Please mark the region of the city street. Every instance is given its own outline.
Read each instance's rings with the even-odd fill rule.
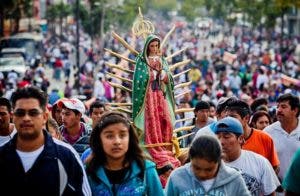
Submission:
[[[225,0],[221,1],[197,0],[129,1],[115,0],[1,0],[0,11],[0,195],[30,195],[83,195],[87,196],[116,195],[146,195],[153,196],[204,195],[244,196],[257,195],[300,195],[300,0]],[[76,62],[76,53],[80,62]]]
[[[61,76],[62,76],[60,81],[54,79],[53,76],[53,68],[51,68],[47,66],[45,66],[45,69],[46,75],[48,78],[50,82],[50,85],[48,89],[48,93],[51,92],[52,89],[58,89],[63,92],[63,91],[65,87],[65,82],[66,80],[64,76],[64,74],[62,71]],[[73,86],[75,81],[74,74],[76,73],[77,69],[74,69],[74,66],[71,67],[71,72],[69,82],[70,85]],[[80,53],[79,51],[80,59],[80,65],[81,65],[85,62],[87,57],[86,56],[83,51],[81,47],[80,48]],[[76,65],[76,53],[75,51],[69,55],[72,65]],[[73,89],[73,95],[79,94],[78,93],[76,89]]]

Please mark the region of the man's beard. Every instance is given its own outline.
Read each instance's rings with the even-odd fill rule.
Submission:
[[[29,141],[34,140],[37,138],[38,138],[41,133],[39,132],[27,133],[29,132],[18,132],[18,137],[19,135],[20,139]]]

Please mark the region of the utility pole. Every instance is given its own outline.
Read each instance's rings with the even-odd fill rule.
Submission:
[[[100,40],[102,41],[103,36],[104,32],[104,24],[105,10],[105,6],[104,8],[105,4],[104,0],[101,0],[101,9],[102,7],[101,15],[101,19],[100,23],[101,21],[100,26]]]
[[[74,87],[78,89],[79,92],[79,82],[80,74],[79,76],[80,68],[80,62],[79,45],[79,40],[80,36],[79,29],[79,0],[76,0],[76,61],[77,73],[76,75]]]

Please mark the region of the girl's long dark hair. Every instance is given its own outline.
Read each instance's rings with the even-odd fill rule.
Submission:
[[[128,127],[129,133],[129,143],[128,150],[125,155],[125,158],[123,163],[124,167],[127,164],[131,165],[133,161],[136,161],[138,166],[141,168],[141,172],[139,176],[143,179],[145,166],[144,163],[145,157],[143,152],[139,145],[138,138],[136,132],[133,127],[130,123],[128,119],[123,114],[119,112],[114,111],[112,112],[107,112],[102,115],[97,124],[93,130],[91,134],[90,141],[90,146],[92,150],[92,158],[87,163],[87,174],[91,176],[93,180],[98,181],[96,177],[96,172],[99,167],[105,165],[107,161],[102,142],[100,138],[100,135],[104,128],[110,125],[118,123],[122,123]]]

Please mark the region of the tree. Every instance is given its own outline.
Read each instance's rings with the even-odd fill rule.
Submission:
[[[90,5],[89,10],[80,5],[80,17],[81,23],[85,31],[93,37],[98,36],[102,37],[103,34],[109,30],[112,26],[116,27],[118,31],[130,31],[135,19],[138,14],[138,7],[140,6],[142,10],[144,16],[147,15],[148,11],[154,9],[166,14],[176,8],[176,0],[169,0],[161,1],[157,0],[153,1],[142,1],[138,2],[138,4],[136,0],[125,0],[120,5],[118,0],[90,0]]]
[[[257,27],[261,22],[262,18],[265,18],[265,23],[264,25],[268,28],[272,28],[274,27],[276,23],[276,19],[281,16],[281,20],[284,21],[283,18],[286,13],[294,6],[300,8],[300,1],[298,0],[255,0],[249,1],[241,0],[237,0],[237,9],[239,10],[246,15],[247,19],[247,21],[251,23],[253,27]],[[282,21],[282,25],[281,27],[283,33],[283,27],[284,23]],[[248,5],[251,4],[251,6]]]
[[[267,29],[273,29],[276,24],[276,20],[280,15],[280,10],[276,4],[275,4],[274,0],[267,0],[263,2],[262,17],[266,17],[264,18],[266,19],[264,24]]]
[[[296,6],[294,7],[300,8],[300,1],[298,0],[275,0],[275,4],[279,7],[284,8],[290,8]]]
[[[185,17],[189,21],[193,21],[195,18],[200,16],[200,12],[199,8],[202,6],[204,6],[204,1],[202,0],[184,0],[181,5],[181,9],[179,11],[180,14]]]
[[[138,6],[140,6],[136,3],[136,0],[124,0],[124,4],[122,8],[118,17],[116,17],[114,23],[115,23],[121,26],[119,27],[124,30],[125,28],[127,31],[130,30],[136,17],[138,14]],[[144,8],[145,8],[145,3],[144,3],[140,5],[141,6],[143,14],[147,13],[147,9],[142,9]]]
[[[25,0],[27,1],[23,1],[23,10],[20,12],[23,12],[24,17],[28,18],[29,21],[28,26],[28,31],[31,31],[32,29],[31,18],[32,20],[33,14],[33,1],[31,0]]]
[[[124,28],[128,29],[128,25],[132,23],[137,13],[134,9],[136,8],[136,0],[124,0],[123,5],[118,4],[118,0],[90,0],[90,9],[86,9],[82,6],[80,6],[80,15],[81,23],[85,31],[93,37],[98,36],[102,37],[103,35],[110,27],[112,25],[118,26],[120,28]]]
[[[284,16],[291,8],[295,6],[295,7],[300,8],[300,1],[298,0],[275,0],[275,5],[279,14],[280,14],[281,20],[281,33],[282,37],[284,33],[283,31],[284,27]]]
[[[14,21],[14,25],[15,24],[12,34],[20,32],[19,31],[19,24],[22,17],[26,17],[28,18],[32,17],[33,13],[32,0],[14,0],[13,3],[15,4],[14,9],[11,10],[10,19],[11,17]],[[29,26],[31,29],[31,25],[29,22]]]
[[[223,21],[228,20],[230,15],[233,13],[236,8],[236,0],[218,0],[212,1],[208,0],[204,0],[203,4],[208,12],[210,16],[211,16],[216,19]]]
[[[176,10],[177,6],[177,1],[175,0],[152,0],[154,1],[149,1],[149,5],[148,3],[149,8],[153,8],[153,10],[157,10],[159,12],[163,14],[161,15],[165,18],[169,18],[169,14],[167,14],[171,11],[172,11]]]
[[[48,23],[49,29],[53,34],[55,30],[54,31],[55,27],[55,19],[57,15],[57,12],[59,11],[57,11],[55,6],[52,6],[48,7],[46,12],[46,16]]]
[[[0,36],[1,38],[4,34],[4,19],[7,17],[8,13],[9,13],[16,9],[17,4],[17,0],[0,0]]]
[[[52,5],[47,8],[46,17],[48,21],[52,24],[52,31],[54,30],[54,26],[57,18],[58,20],[59,18],[60,32],[60,36],[62,36],[63,29],[62,25],[63,23],[63,19],[70,15],[72,10],[70,5],[68,4],[64,4],[62,1],[61,3]]]
[[[60,36],[62,36],[63,28],[63,22],[64,18],[65,18],[71,14],[71,10],[72,10],[71,6],[69,4],[65,4],[61,2],[60,4],[57,4],[57,8],[59,12],[58,14],[60,27]]]
[[[259,25],[262,17],[263,8],[263,4],[261,1],[253,0],[249,1],[240,0],[236,1],[236,10],[237,10],[243,14],[243,22],[247,21],[248,22],[253,26],[251,27],[255,27]],[[251,4],[251,6],[248,5]],[[267,1],[269,0],[265,0]]]
[[[120,6],[117,2],[116,0],[110,0],[112,1],[104,0],[91,0],[90,3],[90,9],[88,12],[90,17],[89,17],[88,21],[84,22],[87,26],[85,28],[87,33],[88,32],[92,37],[94,36],[98,36],[102,37],[103,34],[109,29],[109,25],[116,23],[117,19],[122,19],[124,20],[119,22],[120,26],[122,22],[126,24],[126,18],[123,14],[125,8]]]

